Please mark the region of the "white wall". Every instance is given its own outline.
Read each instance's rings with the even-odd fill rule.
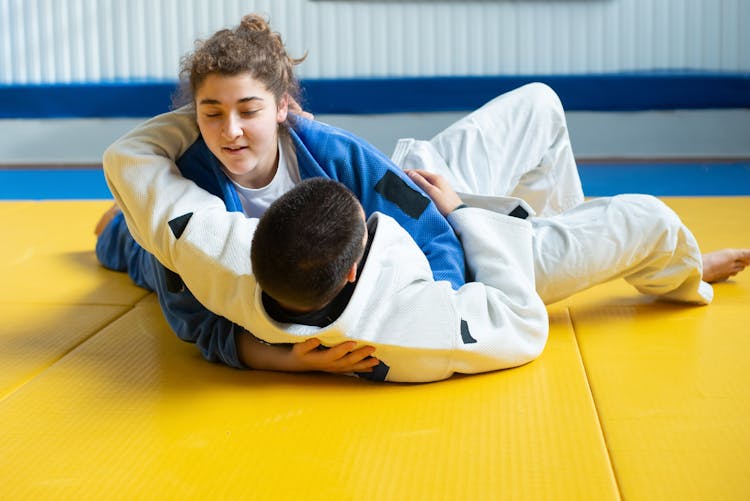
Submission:
[[[750,72],[750,0],[486,0],[464,1],[430,0],[403,1],[393,0],[0,0],[0,85],[135,80],[175,80],[179,57],[192,48],[194,38],[208,36],[220,27],[235,25],[243,14],[256,11],[270,16],[274,28],[283,34],[291,55],[310,54],[297,73],[303,78],[394,77],[405,76],[599,73],[638,70],[680,70]],[[697,110],[627,114],[571,113],[571,130],[577,154],[582,157],[750,157],[750,110]],[[139,119],[84,120],[0,120],[0,166],[18,164],[98,163],[103,150],[111,141],[137,123]],[[426,137],[455,117],[449,114],[401,115],[330,117],[332,122],[350,129],[389,152],[397,136],[409,135]],[[48,147],[39,149],[40,139]]]
[[[270,16],[275,30],[282,32],[292,55],[310,54],[307,61],[298,68],[302,78],[328,78],[405,76],[594,73],[639,70],[688,69],[707,71],[750,71],[750,0],[494,0],[464,1],[426,0],[415,1],[213,0],[0,0],[0,84],[60,83],[142,79],[175,80],[179,57],[191,49],[194,38],[207,36],[219,28],[236,24],[244,13],[256,11]]]

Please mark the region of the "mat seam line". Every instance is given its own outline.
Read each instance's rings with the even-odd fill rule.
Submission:
[[[85,307],[115,307],[132,308],[149,296],[150,292],[145,292],[147,293],[134,299],[134,302],[79,302],[54,301],[12,300],[2,300],[0,303],[5,305],[38,306],[48,306],[63,307],[67,306],[76,307],[80,306]]]
[[[73,345],[49,363],[26,378],[19,384],[13,387],[5,394],[0,397],[0,404],[13,395],[22,389],[32,381],[52,368],[69,355],[83,345],[100,333],[112,324],[135,309],[136,305],[132,304],[130,308],[126,309],[120,314],[114,317],[99,328]]]
[[[574,337],[576,350],[581,366],[584,372],[585,384],[594,407],[600,435],[604,444],[611,473],[614,480],[618,495],[621,501],[623,498],[623,494],[618,473],[609,447],[609,443],[605,432],[599,407],[596,398],[592,389],[588,370],[582,353],[575,322],[573,318],[572,312],[570,307],[566,307]]]

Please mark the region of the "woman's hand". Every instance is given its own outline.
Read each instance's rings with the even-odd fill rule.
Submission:
[[[376,349],[370,345],[357,348],[357,343],[353,341],[344,342],[329,348],[321,348],[321,342],[315,337],[302,342],[292,345],[290,356],[293,360],[293,364],[299,367],[301,371],[319,371],[333,373],[372,372],[372,367],[378,365],[379,360],[371,356]]]
[[[243,335],[237,336],[237,345],[240,359],[247,367],[260,370],[268,370],[290,372],[320,371],[334,373],[371,372],[373,367],[379,364],[379,360],[371,356],[375,349],[371,346],[365,346],[357,347],[356,341],[348,341],[329,348],[320,348],[321,344],[320,339],[314,338],[291,345],[271,345],[263,342],[246,331]]]

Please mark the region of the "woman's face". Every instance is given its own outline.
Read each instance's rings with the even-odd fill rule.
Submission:
[[[212,74],[207,77],[195,93],[197,121],[202,136],[208,147],[221,163],[228,176],[241,185],[252,188],[259,188],[268,184],[275,174],[278,160],[278,125],[286,119],[288,110],[288,100],[284,97],[279,104],[263,83],[252,78],[248,73],[231,76]]]

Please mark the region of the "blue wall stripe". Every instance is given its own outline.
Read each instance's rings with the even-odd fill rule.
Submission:
[[[584,192],[589,196],[608,196],[624,193],[646,193],[658,196],[750,196],[750,162],[713,163],[659,163],[655,164],[605,163],[586,163],[579,166]],[[10,169],[0,171],[0,200],[87,199],[112,199],[100,169]]]
[[[26,85],[0,86],[0,118],[89,118],[112,117],[149,117],[166,111],[170,108],[171,98],[176,89],[175,82],[152,82],[93,83],[46,85]]]
[[[302,81],[305,107],[316,114],[352,114],[449,111],[464,111],[474,109],[501,93],[533,81],[545,82],[556,90],[567,110],[616,111],[722,108],[750,108],[750,73],[649,72],[587,75],[524,76],[489,76],[365,79],[319,79]],[[139,82],[116,82],[46,85],[0,85],[0,118],[148,117],[168,110],[175,87],[174,81],[143,81]]]
[[[622,74],[535,76],[455,77],[397,79],[378,79],[354,81],[320,80],[306,82],[304,87],[311,110],[316,113],[375,113],[453,111],[473,110],[500,94],[530,82],[539,81],[549,84],[559,95],[566,110],[619,111],[674,109],[728,108],[750,107],[750,74],[682,74]]]

